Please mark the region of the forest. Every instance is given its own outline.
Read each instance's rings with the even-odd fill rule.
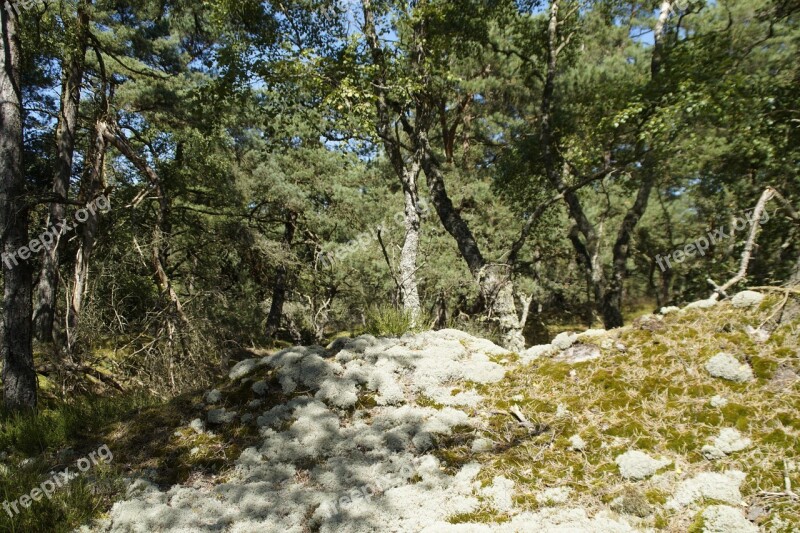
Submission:
[[[214,387],[239,361],[296,346],[326,346],[340,337],[399,337],[460,329],[517,355],[571,331],[624,329],[659,311],[724,302],[744,288],[783,288],[788,301],[800,280],[800,3],[793,0],[3,0],[0,84],[0,226],[4,291],[0,335],[4,408],[0,450],[30,428],[100,402],[113,408],[86,417],[121,416],[123,406],[160,404]]]

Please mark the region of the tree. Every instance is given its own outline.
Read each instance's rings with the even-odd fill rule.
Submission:
[[[6,3],[0,11],[2,47],[0,53],[0,164],[3,174],[0,184],[0,208],[2,212],[2,225],[0,231],[2,237],[4,286],[2,331],[0,331],[0,350],[2,354],[3,370],[4,403],[7,408],[13,410],[34,410],[37,406],[37,380],[33,361],[31,328],[32,308],[32,267],[28,261],[33,250],[28,248],[28,203],[23,167],[22,91],[20,69],[21,44],[18,33],[19,29],[18,16],[12,5]]]
[[[62,65],[61,101],[55,138],[56,146],[56,167],[52,185],[53,199],[50,205],[47,225],[52,227],[65,218],[66,211],[65,204],[69,196],[70,181],[73,169],[73,159],[78,126],[78,117],[84,71],[86,51],[88,46],[91,0],[80,0],[74,20],[70,22]],[[34,336],[44,342],[53,342],[53,331],[59,282],[59,265],[60,251],[63,247],[61,240],[62,235],[58,234],[54,243],[42,252],[42,263],[38,286],[38,300],[34,316]]]

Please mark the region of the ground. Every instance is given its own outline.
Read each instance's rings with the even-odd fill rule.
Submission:
[[[800,502],[793,488],[800,486],[800,375],[798,319],[794,301],[777,291],[760,300],[747,298],[642,317],[625,329],[559,336],[558,343],[515,354],[460,331],[448,330],[394,338],[362,337],[337,341],[328,347],[296,347],[244,361],[231,370],[228,382],[200,397],[187,398],[168,415],[181,418],[176,423],[135,420],[119,425],[109,438],[133,464],[151,467],[132,469],[126,496],[86,531],[532,531],[800,531]],[[730,376],[716,371],[721,355],[733,366]],[[163,429],[155,435],[158,447],[146,445],[155,424]]]

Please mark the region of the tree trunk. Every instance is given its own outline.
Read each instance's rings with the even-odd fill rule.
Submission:
[[[420,171],[418,158],[415,153],[413,161],[404,171],[402,179],[404,192],[405,206],[405,235],[400,257],[399,274],[399,281],[403,305],[406,312],[411,314],[413,321],[416,322],[421,310],[421,304],[418,290],[417,277],[417,261],[420,238],[421,218],[420,212],[417,182]]]
[[[575,191],[567,187],[557,167],[557,141],[552,128],[552,110],[559,54],[565,42],[560,40],[559,29],[562,22],[558,19],[559,1],[555,0],[551,3],[548,31],[548,61],[541,106],[541,139],[547,176],[553,185],[563,196],[576,227],[586,240],[584,244],[575,231],[569,236],[587,271],[605,327],[609,329],[620,327],[624,324],[622,305],[631,237],[648,204],[649,198],[656,181],[656,171],[654,158],[646,156],[642,164],[643,177],[634,204],[628,211],[618,232],[613,251],[613,264],[610,278],[606,283],[599,260],[600,239],[594,226],[589,220]],[[651,79],[656,80],[662,68],[664,39],[666,23],[672,10],[672,0],[663,0],[655,28],[654,47],[651,63]]]
[[[657,179],[657,168],[658,162],[650,155],[645,155],[641,170],[643,177],[634,203],[628,211],[619,230],[613,250],[613,263],[611,277],[604,291],[601,309],[605,329],[612,329],[624,326],[622,306],[625,279],[627,278],[627,262],[630,251],[630,242],[632,234],[648,205],[650,196]],[[663,62],[663,43],[666,23],[672,10],[672,0],[663,0],[654,33],[654,48],[651,63],[651,82],[659,78]]]
[[[415,140],[420,146],[422,158],[422,168],[425,173],[432,202],[443,225],[448,232],[455,239],[461,255],[478,284],[481,295],[487,305],[490,319],[495,322],[499,329],[504,347],[513,351],[524,351],[525,343],[519,316],[516,309],[513,284],[510,266],[505,264],[488,264],[483,257],[472,233],[467,224],[455,209],[448,195],[440,165],[429,143],[426,132],[419,131]]]
[[[375,24],[371,0],[361,0],[364,16],[364,31],[371,54],[373,63],[379,70],[372,85],[376,97],[377,131],[394,171],[400,182],[404,195],[405,233],[401,254],[399,270],[400,278],[398,282],[404,310],[412,315],[414,322],[420,313],[421,306],[416,275],[421,223],[417,182],[420,172],[420,155],[418,150],[413,153],[410,162],[406,162],[403,153],[402,143],[398,133],[392,127],[392,115],[385,87],[387,87],[385,54],[380,44]]]
[[[28,211],[23,170],[23,132],[20,75],[20,43],[18,33],[18,19],[14,9],[7,5],[0,8],[0,22],[2,26],[2,48],[0,54],[0,169],[2,176],[0,183],[0,208],[2,212],[0,232],[4,254],[2,258],[4,278],[3,323],[0,332],[0,348],[3,364],[2,374],[5,406],[11,410],[35,410],[37,406],[37,379],[33,361],[31,320],[32,316],[32,269],[28,261],[31,252],[28,248]]]
[[[266,331],[267,337],[272,338],[280,328],[281,320],[283,316],[283,307],[285,302],[289,272],[286,266],[286,262],[282,261],[278,267],[273,289],[271,306],[266,325]],[[283,243],[287,253],[290,251],[296,229],[297,213],[289,210],[286,215],[284,226],[285,227]]]
[[[603,295],[602,310],[604,325],[605,329],[612,329],[624,326],[622,307],[624,282],[627,277],[627,261],[630,254],[630,241],[634,230],[646,209],[655,181],[655,162],[646,161],[643,170],[645,175],[634,203],[626,214],[619,231],[613,250],[613,261],[612,274]]]
[[[92,1],[87,0],[79,5],[75,29],[75,41],[73,51],[63,65],[61,100],[61,106],[56,133],[57,163],[52,189],[54,200],[49,207],[48,228],[65,218],[66,209],[64,203],[68,196],[72,168],[81,91],[88,38],[89,15],[87,9]],[[53,244],[43,252],[42,265],[38,286],[38,299],[36,311],[34,315],[34,330],[36,338],[43,342],[52,342],[58,292],[59,278],[60,233]]]
[[[95,210],[87,210],[88,218],[82,228],[80,245],[75,257],[72,294],[68,318],[68,325],[73,331],[78,325],[82,308],[83,299],[88,281],[90,260],[94,247],[99,224],[100,213]],[[95,125],[94,134],[87,155],[87,167],[84,175],[81,196],[82,201],[87,202],[93,201],[105,190],[104,169],[105,156],[107,144],[103,134],[103,123],[99,119]]]

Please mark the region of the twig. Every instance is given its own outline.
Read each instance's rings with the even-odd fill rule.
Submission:
[[[729,297],[715,281],[710,278],[707,278],[707,282],[714,288],[714,292],[717,293],[721,294],[724,298],[729,298]]]
[[[800,499],[800,496],[792,490],[791,479],[790,481],[788,463],[785,458],[783,462],[784,486],[785,491],[781,492],[760,491],[759,495],[767,497],[787,497],[794,500]]]
[[[784,309],[789,299],[791,292],[786,289],[784,298],[780,304],[772,314],[760,324],[758,329],[760,329],[769,322]]]
[[[509,413],[518,420],[518,421],[522,426],[532,430],[536,430],[537,426],[529,421],[523,414],[515,404],[509,409]]]

